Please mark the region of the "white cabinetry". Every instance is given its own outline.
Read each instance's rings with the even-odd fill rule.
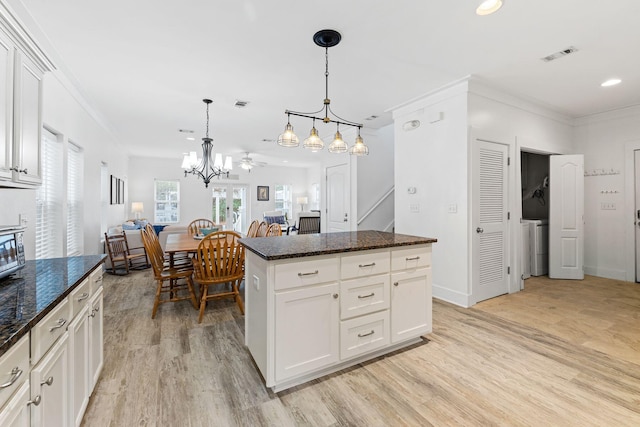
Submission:
[[[419,341],[421,335],[431,331],[431,244],[421,244],[416,246],[355,252],[271,261],[265,260],[248,250],[246,259],[247,279],[246,292],[245,342],[264,378],[267,386],[279,391],[403,347]]]
[[[89,315],[89,378],[90,384],[89,388],[91,393],[97,382],[103,366],[103,293],[102,288],[99,288],[96,295],[92,296]]]
[[[51,70],[51,64],[39,48],[31,43],[19,24],[0,19],[0,185],[18,187],[30,187],[41,184],[41,153],[42,109],[42,83],[44,72]]]
[[[50,427],[64,427],[69,425],[68,419],[69,397],[68,391],[69,387],[68,340],[68,334],[66,331],[58,340],[53,347],[31,370],[31,400],[35,402],[39,400],[39,405],[31,405],[31,424],[35,427],[43,426]]]
[[[30,385],[27,379],[12,398],[8,402],[0,412],[0,426],[7,427],[30,427]]]

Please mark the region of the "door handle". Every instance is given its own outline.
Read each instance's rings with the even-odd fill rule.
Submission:
[[[482,229],[484,228],[478,227],[477,226],[476,232],[479,234],[483,233],[484,230]]]

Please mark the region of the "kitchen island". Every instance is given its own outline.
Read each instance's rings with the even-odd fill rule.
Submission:
[[[243,239],[239,241],[246,247],[245,310],[245,342],[268,387],[279,391],[419,342],[422,335],[431,332],[431,246],[437,239],[374,231],[349,232]]]

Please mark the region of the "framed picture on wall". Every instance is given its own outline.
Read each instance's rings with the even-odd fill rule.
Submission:
[[[110,204],[117,204],[117,200],[118,184],[116,176],[110,175]]]
[[[124,180],[120,180],[119,178],[119,204],[124,204],[125,202],[125,189]]]
[[[268,201],[269,199],[269,187],[267,186],[257,186],[257,200],[260,201]]]

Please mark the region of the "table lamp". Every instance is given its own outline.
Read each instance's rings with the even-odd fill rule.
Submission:
[[[140,219],[140,214],[144,211],[143,202],[132,202],[131,206],[131,210],[135,215],[135,219]]]
[[[305,196],[301,196],[303,197],[297,197],[297,203],[301,205],[301,211],[304,211],[304,205],[308,203],[308,198]]]

